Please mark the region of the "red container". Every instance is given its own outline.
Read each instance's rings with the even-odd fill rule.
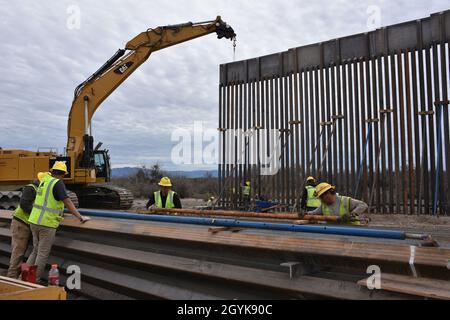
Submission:
[[[24,281],[32,283],[36,283],[37,267],[38,266],[34,265],[31,266],[25,263],[22,263],[21,266],[22,277],[22,281]]]

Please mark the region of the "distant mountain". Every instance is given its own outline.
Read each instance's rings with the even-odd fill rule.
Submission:
[[[206,174],[210,174],[214,177],[218,177],[218,173],[217,170],[204,170],[182,171],[169,171],[165,170],[166,173],[170,176],[182,176],[190,178],[198,178],[206,176]],[[112,171],[112,177],[115,178],[126,177],[134,174],[141,168],[135,167],[122,167],[120,168],[113,168]]]

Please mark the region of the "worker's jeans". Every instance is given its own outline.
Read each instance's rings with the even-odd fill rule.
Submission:
[[[11,253],[10,262],[7,274],[7,277],[14,278],[18,278],[20,274],[20,265],[23,261],[24,256],[27,249],[31,233],[29,226],[23,222],[19,221],[15,219],[12,219],[11,226],[10,230],[12,235],[11,242]]]
[[[37,265],[37,280],[40,280],[45,269],[50,252],[55,239],[56,229],[47,227],[30,224],[31,231],[33,236],[33,250],[27,261],[27,265]]]

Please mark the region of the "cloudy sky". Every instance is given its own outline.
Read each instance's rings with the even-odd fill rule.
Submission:
[[[372,29],[368,20],[374,9],[379,8],[381,25],[388,25],[427,16],[431,13],[449,9],[448,0],[388,0],[384,1],[346,0],[323,1],[301,0],[294,1],[278,0],[236,0],[108,1],[42,1],[28,0],[10,1],[0,0],[0,50],[2,58],[0,77],[0,147],[34,150],[38,148],[53,147],[62,152],[66,144],[67,117],[73,97],[73,89],[107,60],[114,52],[137,34],[151,27],[184,22],[210,20],[219,15],[233,27],[238,35],[236,59],[240,60],[286,50],[290,48],[366,31]],[[132,166],[159,162],[168,170],[176,169],[193,170],[201,166],[177,166],[170,161],[171,150],[177,143],[170,140],[174,129],[192,129],[194,121],[203,121],[205,127],[216,128],[218,119],[218,65],[233,60],[232,43],[209,35],[156,53],[101,105],[94,117],[93,132],[96,141],[102,141],[111,152],[113,167]],[[73,15],[78,9],[80,13],[79,28],[72,24]]]

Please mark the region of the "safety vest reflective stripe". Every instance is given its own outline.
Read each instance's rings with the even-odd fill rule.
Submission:
[[[174,208],[175,206],[173,201],[173,197],[175,193],[174,191],[169,191],[167,196],[164,208]],[[155,193],[154,191],[155,206],[158,208],[163,208],[161,195],[160,192],[161,191],[156,191]]]
[[[326,216],[337,215],[341,217],[342,217],[346,214],[350,213],[350,197],[340,196],[338,196],[339,206],[339,212],[333,212],[332,214],[330,207],[322,203],[322,214]]]
[[[52,178],[46,189],[45,194],[44,202],[42,206],[39,206],[35,204],[32,206],[34,207],[41,210],[37,223],[39,226],[41,223],[43,218],[46,211],[55,210],[47,207],[47,205],[50,193],[52,190],[53,185],[58,181],[58,179]]]
[[[51,213],[57,214],[61,215],[63,212],[63,210],[59,210],[47,207],[46,207],[40,205],[34,204],[33,207],[39,209],[50,212]]]
[[[316,208],[320,206],[321,205],[321,201],[317,198],[316,199],[315,194],[316,188],[312,186],[306,186],[307,193],[307,197],[306,206],[312,208]]]

